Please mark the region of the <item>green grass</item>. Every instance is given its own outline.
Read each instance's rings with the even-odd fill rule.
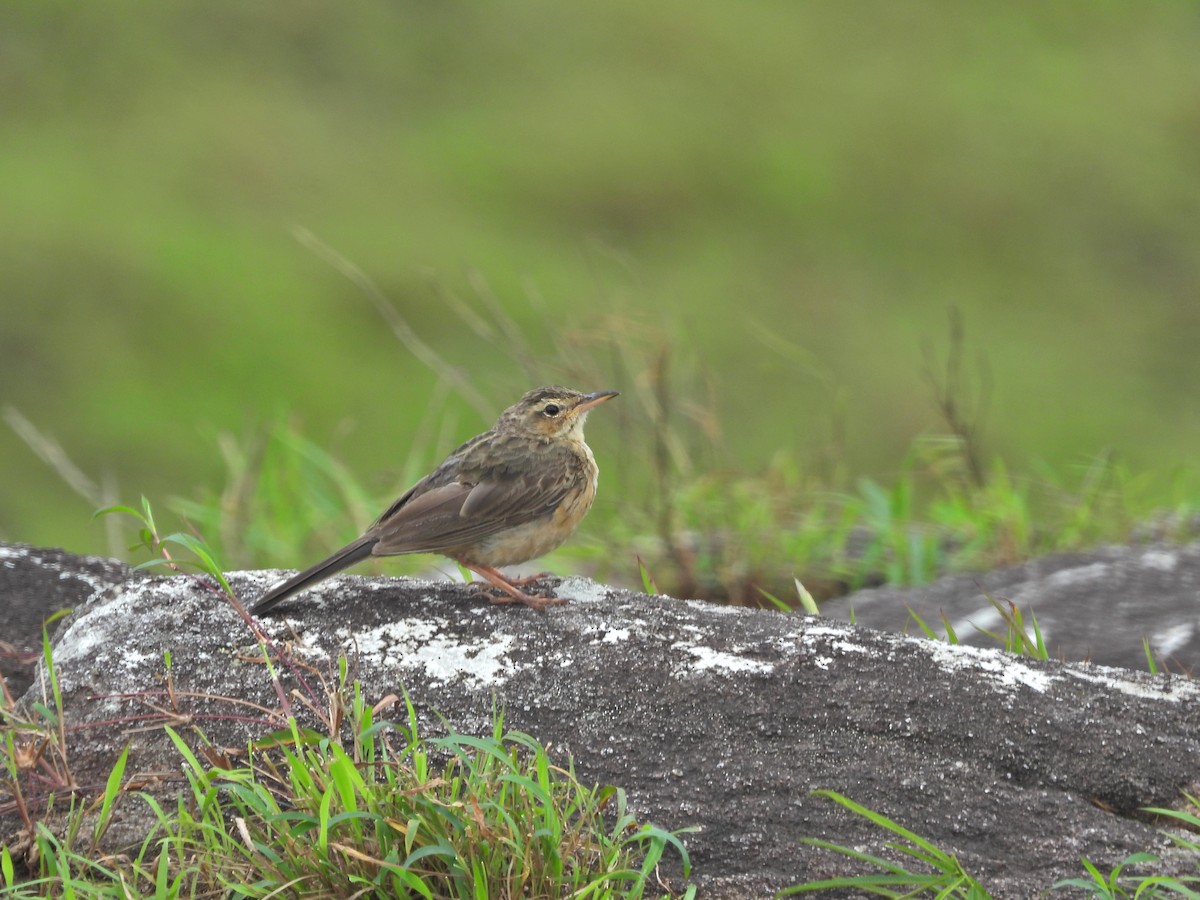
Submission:
[[[791,598],[797,577],[819,601],[868,584],[920,585],[951,571],[983,571],[1051,553],[1140,539],[1188,540],[1197,534],[1200,469],[1184,470],[1164,480],[1137,475],[1107,456],[1071,476],[1015,477],[999,459],[984,468],[982,485],[965,476],[960,439],[952,435],[917,440],[890,486],[864,477],[852,485],[823,484],[801,474],[783,457],[761,476],[717,469],[660,489],[622,472],[602,472],[601,501],[576,538],[549,558],[546,567],[564,574],[580,571],[630,587],[653,585],[656,591],[761,606],[763,593]],[[337,456],[304,434],[293,418],[281,417],[242,438],[223,434],[217,443],[227,466],[224,485],[190,499],[175,497],[170,506],[193,528],[210,537],[215,552],[230,568],[301,567],[337,548],[361,532],[408,483],[397,479],[385,492],[374,491]],[[440,562],[425,556],[389,560],[366,571],[410,574]],[[656,508],[612,516],[618,492],[650,497]],[[422,470],[410,464],[405,475],[415,480]],[[1164,495],[1175,498],[1166,508],[1157,505]]]
[[[853,888],[868,894],[891,898],[934,896],[948,900],[990,900],[990,894],[963,869],[956,858],[898,823],[835,792],[822,790],[813,795],[831,800],[899,839],[887,845],[905,861],[898,862],[823,840],[809,839],[806,843],[836,853],[879,870],[880,874],[860,875],[825,879],[791,887],[781,892],[781,896],[827,891],[838,888]],[[907,867],[914,862],[931,871],[914,871]]]
[[[769,597],[791,597],[798,578],[818,601],[870,584],[919,585],[948,572],[990,570],[1054,552],[1146,539],[1189,540],[1200,531],[1200,466],[1182,465],[1169,474],[1136,473],[1109,454],[1098,455],[1088,466],[1062,474],[1042,465],[1034,474],[1016,475],[999,456],[983,462],[973,423],[950,421],[960,432],[916,436],[889,483],[835,472],[826,477],[801,471],[795,460],[781,452],[761,475],[709,465],[702,434],[721,425],[703,401],[700,372],[675,370],[661,360],[670,356],[669,343],[621,344],[621,365],[628,377],[645,377],[647,388],[628,392],[595,417],[592,433],[608,428],[622,436],[620,451],[602,467],[600,498],[579,535],[545,562],[550,571],[584,573],[627,586],[653,586],[655,592],[760,606]],[[356,473],[339,452],[312,439],[298,416],[281,415],[240,432],[214,435],[210,447],[225,466],[220,485],[169,501],[184,527],[165,541],[182,546],[202,533],[226,568],[299,567],[331,552],[358,534],[397,496],[465,436],[455,418],[430,409],[402,463],[381,489],[373,473]],[[575,367],[588,372],[621,341],[616,333],[601,333],[573,350]],[[34,430],[25,437],[73,485],[88,481],[57,446]],[[375,562],[369,571],[409,574],[429,568],[431,558],[422,556]],[[86,485],[76,489],[108,508],[144,516]],[[625,463],[637,458],[655,460],[649,473]],[[692,411],[686,420],[663,413],[673,405]]]
[[[1192,57],[1200,26],[1188,3],[1097,9],[1082,2],[907,8],[875,1],[854,9],[836,4],[609,3],[584,13],[542,0],[485,9],[386,4],[263,8],[216,0],[201,11],[118,1],[103,12],[49,0],[12,7],[0,35],[0,85],[9,98],[0,166],[5,402],[61,441],[96,480],[114,479],[118,495],[182,493],[217,481],[222,463],[206,438],[295,410],[309,439],[328,447],[353,428],[339,455],[358,474],[403,466],[429,408],[456,416],[454,436],[466,437],[534,382],[568,380],[556,350],[622,316],[628,341],[659,329],[709,372],[720,431],[707,434],[717,466],[759,475],[778,452],[827,477],[826,465],[890,486],[897,459],[939,419],[923,390],[919,351],[957,305],[994,379],[989,452],[1003,456],[1018,483],[1043,459],[1059,474],[1106,446],[1139,471],[1165,471],[1196,446],[1194,290],[1200,266]],[[77,502],[12,436],[0,433],[0,537],[95,551],[106,549]],[[490,400],[487,416],[457,395],[439,395],[439,377],[395,344],[368,302],[293,233],[300,225],[371,274],[423,339]],[[526,331],[543,330],[519,363],[450,313],[451,298],[498,305]],[[602,467],[620,455],[596,421]],[[633,390],[635,377],[576,386]]]
[[[983,415],[951,362],[943,379],[931,378],[935,402],[946,413],[944,434],[916,436],[890,484],[836,472],[825,478],[803,472],[783,453],[761,475],[705,466],[704,432],[721,428],[714,409],[703,404],[703,373],[670,362],[674,350],[662,334],[638,344],[623,341],[616,331],[599,332],[564,354],[579,372],[598,371],[602,359],[615,354],[625,375],[643,383],[597,414],[593,432],[607,426],[623,437],[619,458],[602,472],[602,494],[580,534],[544,563],[551,572],[581,572],[629,587],[748,605],[803,606],[871,584],[919,585],[951,571],[985,571],[1051,553],[1134,540],[1190,540],[1200,532],[1200,467],[1181,466],[1167,477],[1135,473],[1108,453],[1066,476],[1042,466],[1037,476],[1016,476],[999,456],[984,462],[979,437]],[[166,538],[157,537],[146,500],[139,511],[109,501],[104,511],[130,513],[141,520],[140,543],[170,561],[169,544],[221,559],[224,568],[296,568],[328,554],[362,532],[378,513],[460,440],[451,418],[430,411],[390,488],[373,490],[337,453],[308,437],[298,417],[280,416],[240,434],[222,433],[213,442],[226,470],[221,486],[170,500],[184,527]],[[474,325],[517,359],[536,338],[499,313]],[[371,563],[367,571],[407,574],[446,563],[421,555]],[[68,479],[81,480],[61,448],[41,446],[35,433],[30,443]],[[428,364],[446,377],[445,393],[454,392],[446,362],[432,355]],[[633,458],[652,459],[650,473],[620,463]],[[961,355],[961,334],[952,333],[949,360]],[[220,570],[211,557],[203,567],[221,581]],[[691,411],[683,421],[667,412],[676,406]],[[619,500],[636,495],[642,503],[626,508]],[[487,399],[465,394],[482,408]]]
[[[966,364],[973,352],[961,314],[952,310],[945,342],[924,341],[921,369],[927,406],[940,418],[940,427],[909,435],[907,448],[886,479],[858,473],[845,463],[847,422],[843,400],[833,405],[827,444],[808,462],[781,446],[758,473],[732,464],[720,443],[737,425],[724,419],[711,366],[669,326],[655,327],[618,314],[600,316],[578,329],[521,319],[480,279],[469,297],[439,287],[445,319],[481,346],[489,363],[511,373],[479,388],[455,360],[422,337],[406,309],[357,264],[302,228],[296,234],[372,311],[387,336],[436,380],[402,445],[383,471],[356,468],[349,456],[357,435],[353,427],[322,440],[312,435],[300,413],[282,413],[208,436],[208,456],[222,463],[221,484],[172,501],[176,511],[208,540],[229,568],[292,567],[325,555],[361,532],[389,502],[480,426],[464,427],[461,404],[486,425],[528,384],[548,377],[579,384],[619,385],[623,396],[592,418],[589,437],[601,461],[602,490],[580,538],[549,559],[549,570],[580,571],[629,586],[652,583],[663,592],[751,605],[789,594],[798,578],[818,601],[874,582],[915,586],[950,571],[991,569],[1049,553],[1141,538],[1190,539],[1200,530],[1200,467],[1186,462],[1162,472],[1138,472],[1112,451],[1099,452],[1085,465],[1064,469],[1027,460],[1022,470],[991,448],[996,386],[986,367]],[[74,491],[96,506],[116,507],[111,482],[89,475],[18,409],[5,412],[10,428]],[[759,324],[752,329],[765,346],[838,394],[837,380],[807,350]],[[421,558],[388,561],[386,571],[406,573],[429,565]],[[189,540],[186,531],[172,536],[167,543]]]
[[[200,13],[172,8],[95,11],[54,0],[12,10],[0,35],[0,85],[9,87],[0,181],[6,382],[0,537],[119,554],[124,542],[85,523],[85,511],[119,504],[123,484],[172,502],[184,525],[164,537],[137,507],[154,553],[193,552],[200,533],[224,568],[299,567],[357,534],[392,498],[535,382],[622,390],[588,428],[602,470],[600,498],[579,536],[546,565],[671,594],[793,606],[798,582],[819,599],[879,581],[917,585],[947,570],[984,569],[1107,541],[1195,537],[1200,480],[1194,449],[1194,288],[1200,268],[1192,78],[1199,22],[1186,4],[1136,10],[1079,4],[909,8],[616,2],[580,15],[541,0],[490,10],[393,6],[267,9],[220,1]],[[931,348],[950,308],[961,308],[943,363]],[[1036,653],[1036,628],[1012,621],[1005,642]],[[392,573],[430,564],[420,558],[385,563]]]
[[[833,791],[819,790],[813,795],[832,801],[890,834],[887,856],[879,856],[830,841],[811,839],[805,842],[834,853],[872,871],[862,874],[842,876],[799,884],[780,892],[780,896],[819,893],[841,888],[894,900],[933,898],[940,900],[991,900],[992,894],[966,871],[955,856],[889,818]],[[1161,862],[1158,856],[1148,853],[1133,853],[1105,873],[1086,858],[1080,861],[1086,877],[1059,880],[1052,886],[1055,891],[1071,889],[1095,900],[1200,898],[1200,842],[1175,832],[1163,831],[1177,847],[1193,860],[1198,874],[1187,876],[1139,875],[1130,870],[1138,865]],[[1200,818],[1190,812],[1149,807],[1144,812],[1162,817],[1163,822],[1191,835],[1200,829]],[[1194,809],[1197,800],[1185,795]]]
[[[376,718],[390,698],[370,706],[341,659],[327,706],[305,702],[324,730],[301,728],[287,706],[288,726],[253,741],[243,761],[209,745],[199,757],[169,725],[163,726],[181,756],[189,787],[173,805],[132,789],[124,777],[127,750],[118,755],[102,792],[92,797],[76,788],[70,770],[70,748],[49,640],[43,639],[49,699],[20,712],[7,694],[0,732],[0,802],[25,823],[19,838],[0,849],[0,885],[9,897],[173,897],[211,894],[267,898],[282,889],[297,895],[407,896],[428,898],[539,897],[639,897],[658,885],[656,865],[666,851],[679,853],[688,872],[688,856],[678,834],[635,821],[617,787],[588,787],[577,781],[569,760],[559,766],[532,736],[506,731],[498,714],[489,738],[454,734],[430,740],[419,735],[414,708],[406,700],[407,720],[398,725]],[[981,900],[991,895],[952,856],[889,818],[834,792],[817,792],[900,838],[888,845],[901,862],[822,840],[808,842],[880,871],[795,885],[783,894],[815,892],[842,887],[893,898],[927,896]],[[140,508],[117,505],[99,512],[133,517],[140,549],[173,572],[184,572],[233,597],[214,551],[195,533],[160,534],[151,505],[144,497]],[[1086,889],[1098,898],[1199,896],[1200,878],[1139,877],[1126,870],[1156,857],[1136,853],[1106,875],[1085,858],[1085,878],[1063,880],[1054,887]],[[287,440],[282,472],[330,488],[329,498],[358,494],[345,485],[344,471],[306,441]],[[159,823],[140,845],[114,854],[103,846],[104,835],[121,803],[147,803]],[[1048,658],[1036,619],[1011,603],[990,597],[1006,624],[1007,633],[990,635],[1010,652]],[[1157,808],[1147,812],[1194,827],[1200,823],[1191,814]],[[943,635],[913,615],[928,638],[959,642],[947,622]],[[798,579],[792,580],[798,606],[812,613],[812,597]],[[638,563],[645,591],[657,591],[647,567]],[[1200,846],[1176,836],[1179,847],[1200,857]],[[788,605],[763,591],[764,599],[783,609]]]
[[[993,641],[1007,652],[1020,656],[1029,656],[1036,659],[1049,660],[1050,656],[1034,612],[1030,611],[1027,623],[1025,612],[1014,602],[1006,598],[998,598],[985,591],[984,595],[999,615],[1005,626],[1004,634],[976,627],[979,632]],[[960,638],[943,612],[941,621],[942,633],[938,634],[936,629],[924,621],[916,611],[910,608],[908,612],[922,634],[932,640],[944,640],[950,644],[960,644]],[[1150,674],[1158,674],[1158,668],[1146,641],[1146,653]]]
[[[639,821],[628,808],[621,788],[581,784],[569,761],[557,761],[531,736],[506,730],[498,713],[490,736],[423,737],[418,731],[415,709],[405,700],[407,719],[395,724],[378,717],[375,709],[400,703],[394,696],[369,705],[358,682],[348,683],[343,659],[322,732],[300,727],[293,716],[285,729],[260,736],[240,758],[202,742],[199,754],[170,725],[163,728],[178,752],[188,784],[174,803],[141,791],[125,775],[128,747],[116,759],[103,790],[96,797],[75,786],[70,771],[71,751],[48,642],[46,656],[52,702],[25,713],[9,705],[0,724],[0,805],[24,820],[20,834],[0,850],[0,889],[11,898],[76,897],[80,898],[338,896],[479,900],[485,898],[638,897],[661,890],[657,867],[665,852],[680,856],[685,879],[690,861],[678,835]],[[138,847],[107,847],[104,835],[119,808],[143,803],[158,822]],[[675,896],[692,895],[683,884]]]
[[[947,572],[988,570],[1054,552],[1146,539],[1188,540],[1200,532],[1200,466],[1184,462],[1167,472],[1137,472],[1113,453],[1100,452],[1084,466],[1063,470],[1039,463],[1020,471],[988,447],[992,387],[963,363],[970,349],[961,319],[952,315],[945,347],[925,346],[923,368],[929,407],[941,415],[941,428],[914,435],[887,480],[857,474],[840,464],[840,441],[829,444],[827,463],[808,466],[781,448],[758,473],[725,464],[713,440],[733,426],[722,419],[708,368],[665,330],[640,329],[618,316],[555,345],[553,327],[523,325],[481,287],[475,304],[448,295],[446,308],[459,327],[487,343],[489,355],[537,381],[540,366],[550,363],[574,383],[622,385],[622,395],[589,421],[589,437],[601,462],[601,493],[580,534],[543,564],[552,572],[582,572],[631,587],[651,584],[664,593],[759,606],[770,597],[791,597],[797,578],[818,601],[870,584],[918,585]],[[299,414],[279,414],[239,430],[212,433],[206,446],[224,468],[214,485],[171,500],[186,526],[169,543],[202,533],[227,568],[301,567],[354,538],[396,497],[471,433],[449,401],[456,397],[489,423],[514,397],[502,383],[481,392],[446,357],[422,340],[397,303],[354,263],[310,236],[304,238],[373,305],[396,343],[439,380],[401,454],[382,472],[356,469],[348,457],[352,433],[317,440]],[[74,491],[98,506],[117,507],[109,486],[87,476],[55,441],[12,410],[8,422]],[[373,563],[373,571],[405,574],[429,568],[424,556]],[[800,364],[803,351],[773,335],[776,344]]]

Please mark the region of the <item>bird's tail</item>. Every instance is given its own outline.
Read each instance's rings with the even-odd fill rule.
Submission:
[[[378,538],[364,536],[342,548],[327,558],[267,591],[250,610],[253,614],[265,614],[280,602],[300,591],[370,556]]]

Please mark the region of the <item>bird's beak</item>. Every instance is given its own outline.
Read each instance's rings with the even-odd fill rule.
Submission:
[[[582,398],[573,410],[573,414],[584,412],[614,397],[618,396],[618,392],[614,391],[602,391],[586,395]]]

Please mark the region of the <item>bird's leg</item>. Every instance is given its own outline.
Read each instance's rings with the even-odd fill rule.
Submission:
[[[483,565],[463,563],[470,569],[507,596],[497,597],[486,595],[494,603],[519,603],[538,610],[544,610],[547,606],[565,605],[568,601],[560,598],[530,595],[519,589],[518,584],[527,583],[533,579],[523,579],[515,582],[508,579],[497,569]]]
[[[542,580],[550,576],[550,572],[542,572],[533,575],[511,578],[505,576],[505,580],[512,585],[520,587],[524,587]]]
[[[542,580],[550,576],[550,572],[542,572],[534,575],[512,578],[505,576],[501,576],[508,584],[519,587],[524,587]],[[489,584],[481,581],[474,581],[469,585],[484,588]]]

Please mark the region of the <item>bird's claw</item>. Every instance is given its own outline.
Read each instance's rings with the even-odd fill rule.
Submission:
[[[490,603],[499,605],[519,603],[543,613],[547,607],[567,605],[568,601],[561,598],[530,595],[523,592],[517,591],[512,594],[502,593],[498,595],[485,590],[479,590],[471,595],[477,598],[486,598]]]
[[[549,572],[542,572],[532,575],[513,578],[506,578],[507,583],[516,587],[525,587],[538,582],[551,576]],[[468,583],[468,586],[477,588],[477,594],[483,594],[490,589],[496,589],[496,585],[486,581],[473,581]]]
[[[542,580],[550,576],[549,572],[542,572],[532,575],[508,579],[510,584],[520,587],[524,587]]]

